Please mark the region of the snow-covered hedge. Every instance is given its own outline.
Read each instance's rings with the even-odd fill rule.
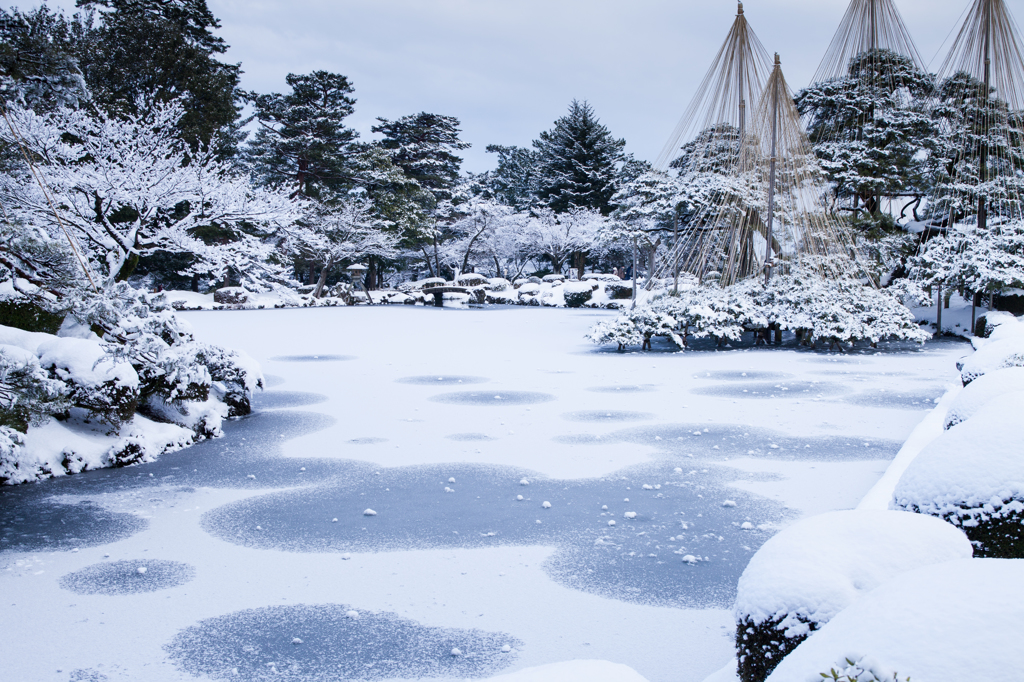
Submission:
[[[987,405],[998,399],[1002,399],[1013,393],[1024,392],[1024,366],[1004,369],[980,376],[964,388],[956,397],[950,407],[944,420],[944,428],[948,429],[953,426],[967,420]]]
[[[962,383],[966,386],[981,376],[1001,369],[1013,367],[1024,367],[1024,336],[1014,336],[995,340],[991,340],[983,345],[974,353],[958,364],[961,374]]]
[[[978,556],[1024,558],[1024,419],[1024,393],[1018,391],[988,403],[969,419],[952,427],[926,447],[907,468],[896,487],[891,507],[939,517],[962,529],[972,542]]]
[[[919,568],[893,578],[854,602],[787,656],[767,680],[771,682],[807,682],[822,679],[821,673],[848,668],[847,659],[869,674],[853,678],[863,682],[872,680],[920,682],[966,680],[992,682],[1016,682],[1022,678],[1019,660],[1020,643],[1024,640],[1024,562],[992,559],[965,559]]]
[[[149,460],[169,448],[181,447],[197,440],[220,435],[222,419],[250,413],[252,391],[263,386],[259,365],[246,355],[196,341],[187,324],[175,317],[164,297],[147,295],[120,283],[104,294],[82,301],[57,334],[33,333],[0,325],[0,484],[20,483],[45,477]],[[77,447],[71,442],[77,439],[85,445]],[[68,435],[89,433],[89,438]]]
[[[971,544],[961,531],[940,520],[905,512],[860,510],[832,512],[802,520],[771,538],[756,552],[739,580],[735,608],[738,673],[742,682],[762,682],[788,653],[862,595],[895,576],[918,567],[972,556]]]
[[[918,326],[911,311],[904,306],[898,293],[874,289],[853,280],[823,280],[814,273],[797,271],[792,274],[778,276],[766,287],[758,280],[749,280],[724,289],[714,284],[698,284],[692,281],[681,287],[678,295],[664,295],[623,315],[619,320],[599,323],[588,336],[598,344],[615,343],[621,348],[638,343],[649,349],[652,336],[666,336],[681,347],[686,347],[690,337],[711,337],[720,341],[739,340],[746,331],[766,335],[772,330],[795,331],[804,344],[813,345],[820,340],[832,345],[866,340],[874,344],[884,340],[901,339],[923,342],[930,336]]]

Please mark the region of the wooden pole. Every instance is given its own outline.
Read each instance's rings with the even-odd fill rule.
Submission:
[[[986,0],[984,8],[984,18],[983,22],[984,38],[984,78],[983,83],[985,104],[987,105],[990,97],[991,63],[991,0]],[[986,140],[982,136],[980,155],[978,208],[978,227],[983,233],[987,228],[987,204],[982,186],[987,181],[988,146]],[[982,134],[987,134],[987,129]]]
[[[631,310],[635,308],[637,295],[637,280],[638,272],[637,240],[635,236],[633,239],[633,247],[632,288],[632,295]]]
[[[773,75],[773,98],[772,131],[768,212],[767,221],[767,238],[765,258],[765,281],[766,287],[770,282],[772,271],[772,247],[775,199],[778,125],[779,121],[779,90],[781,78],[781,64],[779,54],[775,53],[775,67]]]
[[[936,336],[942,336],[942,320],[943,298],[943,292],[942,285],[938,285],[937,310]]]
[[[673,250],[675,254],[675,258],[673,266],[674,272],[674,294],[678,296],[679,270],[678,262],[679,258],[678,234],[679,216],[679,209],[677,205],[674,215]]]

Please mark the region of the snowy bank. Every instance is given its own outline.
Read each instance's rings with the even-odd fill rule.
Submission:
[[[767,680],[771,682],[807,682],[830,670],[846,668],[848,659],[875,673],[875,678],[864,675],[859,680],[891,680],[893,675],[916,682],[944,680],[984,680],[988,682],[1015,682],[1021,679],[1019,660],[1020,643],[1024,637],[1024,562],[993,559],[971,559],[944,563],[907,572],[883,584],[851,605],[787,656]]]

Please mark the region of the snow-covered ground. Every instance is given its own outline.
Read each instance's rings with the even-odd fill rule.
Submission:
[[[0,491],[0,649],[5,679],[20,680],[355,679],[482,678],[579,658],[626,665],[651,682],[701,680],[732,658],[735,585],[751,554],[777,530],[806,515],[855,507],[937,399],[960,380],[954,362],[971,350],[965,342],[949,340],[840,354],[791,349],[624,353],[596,348],[582,338],[593,324],[616,313],[532,308],[470,310],[390,306],[186,313],[200,340],[245,350],[262,363],[269,385],[251,417],[225,425],[226,437],[163,456],[153,464],[84,474]],[[588,664],[597,679],[638,679],[609,664]],[[510,679],[572,679],[562,667]]]

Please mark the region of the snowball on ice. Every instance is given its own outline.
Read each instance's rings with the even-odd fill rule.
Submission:
[[[1014,367],[1024,367],[1024,336],[1018,336],[990,342],[959,363],[961,371],[961,379],[965,386],[981,376],[999,370]]]
[[[292,639],[292,644],[295,645],[299,645],[303,643],[303,640],[297,637]]]
[[[1024,501],[1024,393],[1012,393],[986,405],[970,419],[951,428],[929,444],[907,468],[895,489],[893,507],[911,509],[938,516],[958,513],[965,509],[979,509],[993,503],[1002,504],[1014,499]]]
[[[147,567],[143,566],[141,566],[137,568],[137,573],[141,574],[145,574],[147,571]]]
[[[980,409],[996,399],[1001,399],[1009,393],[1024,392],[1024,367],[1012,367],[984,374],[973,381],[959,393],[950,408],[944,421],[944,428],[947,429],[968,419]]]
[[[613,520],[609,520],[607,523],[608,526],[614,526],[616,525],[616,521]]]
[[[524,499],[525,498],[521,495],[517,495],[516,498],[517,501],[523,501]]]
[[[454,477],[450,477],[448,481],[451,485],[452,484],[456,483],[456,479]]]
[[[898,674],[900,680],[984,680],[988,682],[1008,682],[1020,680],[1020,643],[1024,638],[1024,562],[1018,560],[966,559],[919,568],[897,576],[860,598],[790,653],[768,678],[768,682],[805,682],[844,662],[869,657],[881,671]]]
[[[529,485],[530,483],[529,479],[524,478],[519,481],[520,485],[525,486]]]
[[[858,510],[832,512],[804,519],[773,536],[754,554],[739,580],[735,608],[737,620],[749,618],[756,624],[793,615],[814,623],[827,623],[862,594],[874,589],[887,579],[921,566],[973,556],[972,546],[960,530],[936,518],[903,512]]]
[[[363,515],[366,516],[376,516],[377,512],[373,510],[368,508],[368,509],[364,510]]]
[[[687,554],[682,557],[683,562],[691,565],[695,565],[699,560],[698,558],[693,555]]]
[[[636,512],[629,511],[624,513],[624,518],[629,519],[634,519],[638,516]]]
[[[737,505],[738,504],[734,501],[730,500],[725,500],[722,504],[723,507],[736,507]]]
[[[358,611],[354,610],[350,610],[346,612],[346,617],[350,618],[351,619],[358,619],[360,615]]]
[[[546,501],[545,500],[542,504],[542,507],[546,509],[548,509],[552,506],[550,502]]]
[[[458,648],[453,648],[450,653],[453,656],[461,656],[462,654],[461,650]]]

